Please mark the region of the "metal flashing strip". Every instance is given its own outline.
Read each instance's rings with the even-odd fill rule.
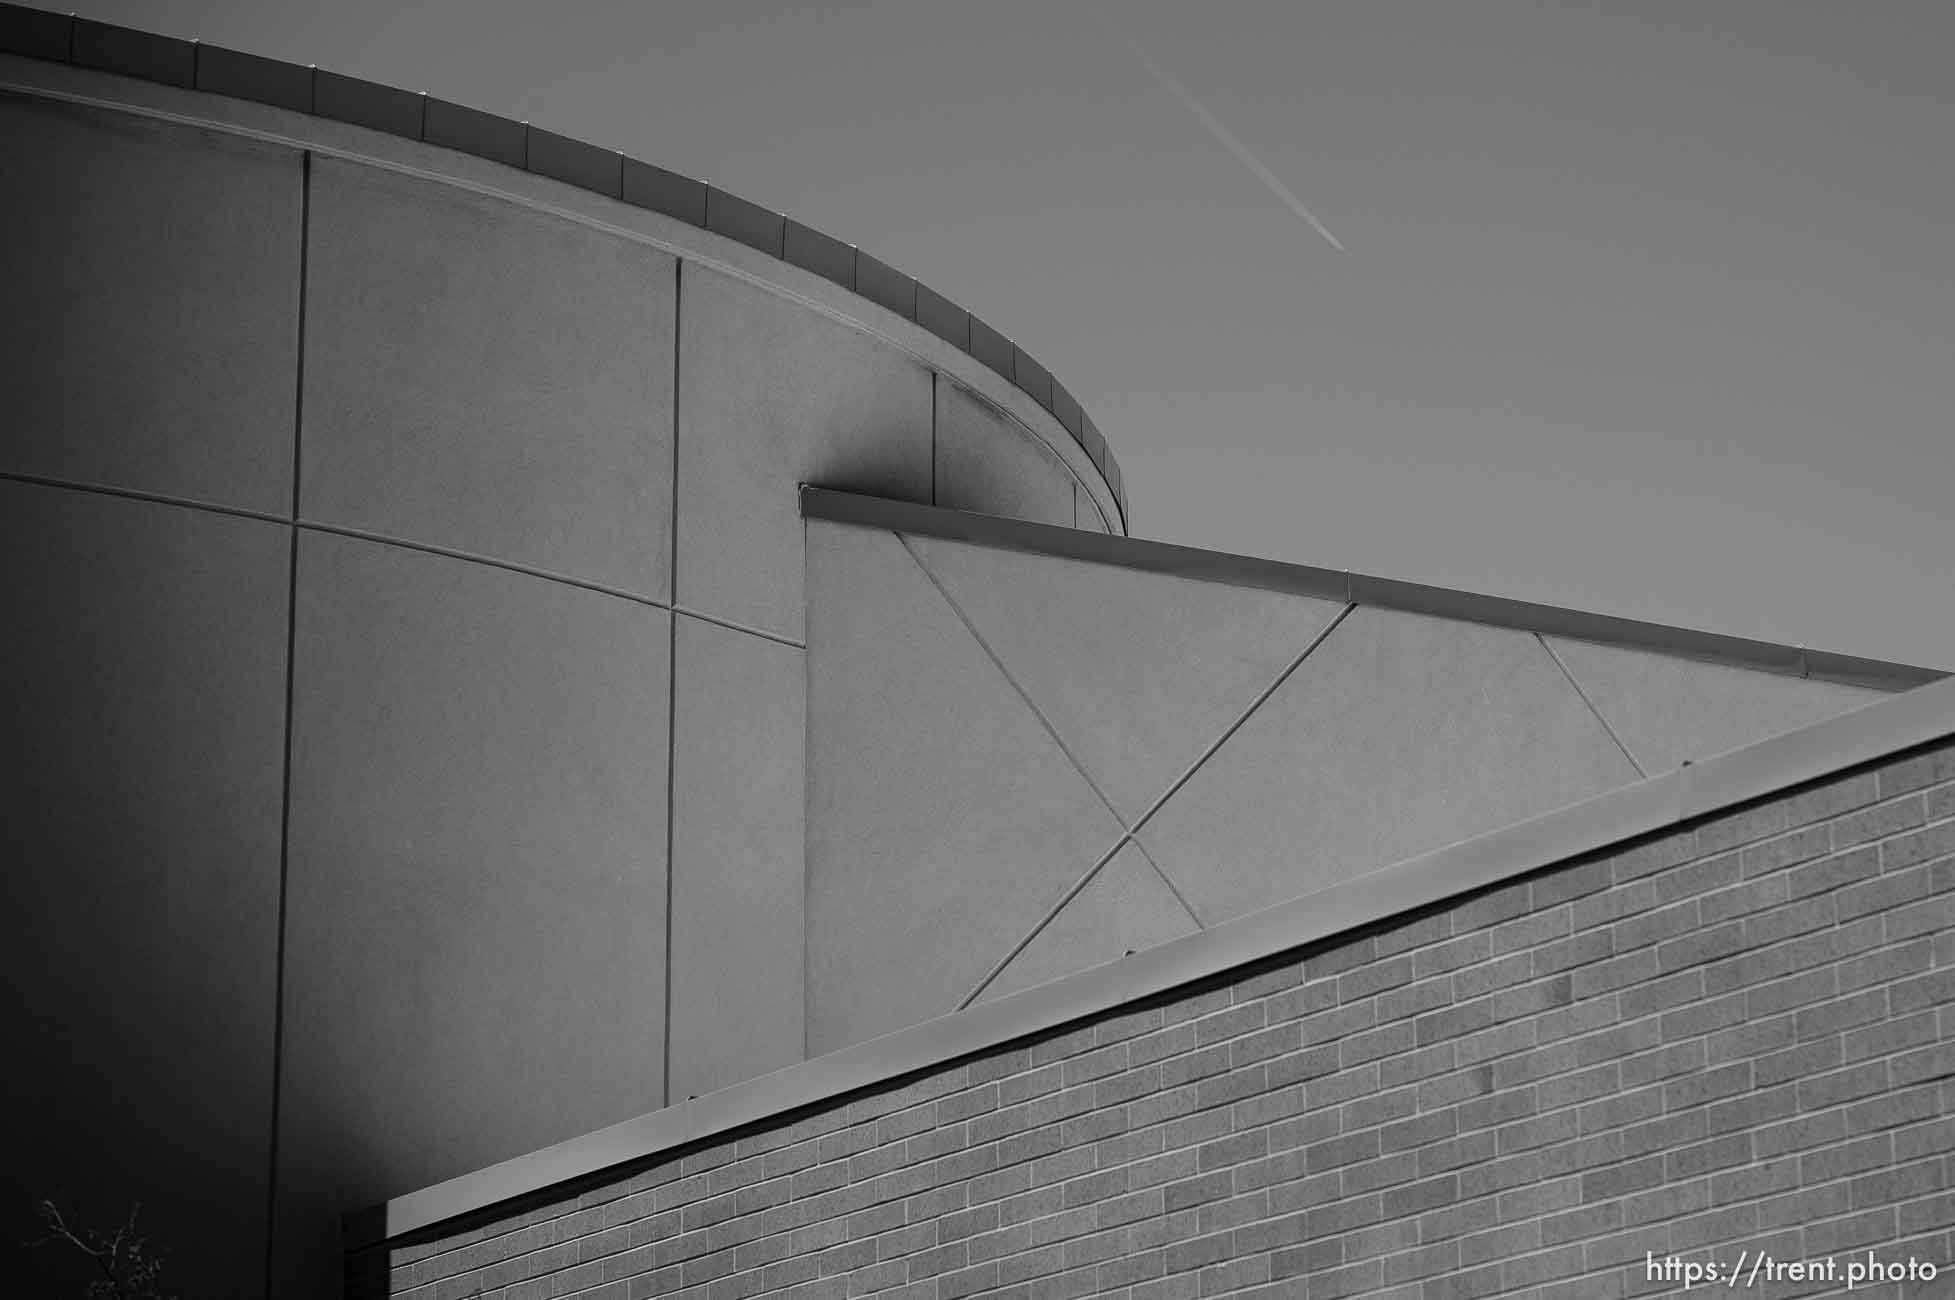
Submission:
[[[1383,868],[1062,979],[984,1003],[522,1156],[343,1217],[345,1244],[350,1252],[405,1238],[423,1239],[451,1221],[472,1219],[501,1204],[532,1198],[686,1146],[930,1069],[1312,944],[1464,895],[1955,735],[1955,680],[1943,680],[1813,725]]]
[[[682,220],[788,261],[779,231],[787,218],[749,201],[709,187],[612,151],[462,105],[243,52],[202,47],[197,43],[0,0],[0,53],[62,63],[257,102],[347,122],[468,153]],[[920,294],[929,293],[935,309],[930,328],[965,353],[978,356],[975,346],[957,336],[956,316],[967,312],[857,249],[866,265],[842,283],[849,291],[915,322]],[[1130,512],[1123,484],[1102,444],[1098,449],[1069,424],[1067,428],[1106,480],[1123,528]],[[1002,374],[1052,412],[1052,376],[1028,357],[1022,358],[1026,379],[1007,367]]]
[[[800,496],[805,517],[1236,585],[1479,623],[1772,673],[1893,691],[1909,690],[1944,679],[1949,673],[1921,667],[1786,646],[1781,644],[1335,570],[1036,523],[805,486]]]

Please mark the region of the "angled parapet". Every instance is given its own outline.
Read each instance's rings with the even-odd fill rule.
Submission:
[[[1138,1258],[1178,1294],[1195,1294],[1209,1277],[1281,1278],[1285,1293],[1350,1294],[1351,1281],[1432,1274],[1461,1259],[1468,1293],[1532,1294],[1540,1278],[1590,1272],[1556,1293],[1630,1295],[1649,1291],[1642,1241],[1737,1233],[1847,1184],[1894,1201],[1806,1229],[1830,1243],[1846,1230],[1887,1259],[1946,1260],[1948,1015],[1947,943],[1955,911],[1955,682],[1938,681],[1051,979],[1055,954],[1104,932],[1063,914],[1022,949],[1026,979],[966,1007],[346,1215],[348,1297],[595,1292],[590,1283],[655,1295],[694,1268],[732,1296],[775,1291],[783,1277],[820,1277],[808,1295],[879,1292],[901,1272],[944,1294],[996,1294],[1000,1277],[1033,1277],[1078,1294]],[[1284,591],[1316,581],[1309,572],[1163,548],[1128,559],[1139,568]],[[1129,843],[1076,894],[1139,931],[1164,921]],[[916,520],[856,511],[850,546],[867,556],[924,535]],[[952,670],[887,686],[892,711],[957,682]],[[1433,1249],[1421,1234],[1468,1217],[1515,1222]],[[1744,647],[1670,630],[1671,649],[1728,659]],[[1893,686],[1920,673],[1860,662],[1853,675]],[[965,518],[940,530],[1036,550]],[[977,820],[955,797],[928,811],[968,832]],[[884,638],[944,648],[936,632],[890,624]],[[1615,624],[1608,631],[1647,650],[1660,629]],[[1009,718],[978,739],[988,755],[1015,731]],[[1565,630],[1574,615],[1536,609],[1532,621]],[[1493,607],[1452,593],[1449,612]],[[896,580],[882,614],[911,599]]]
[[[810,1054],[830,1051],[1139,950],[1857,707],[1937,674],[1858,660],[1827,678],[1810,672],[1847,662],[1798,650],[1325,571],[812,489],[802,495],[808,530],[807,1034]]]

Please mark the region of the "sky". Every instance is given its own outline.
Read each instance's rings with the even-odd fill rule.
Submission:
[[[1204,4],[906,0],[817,4],[748,0],[430,0],[78,0],[81,14],[342,71],[516,117],[707,180],[860,246],[977,313],[1052,368],[1096,419],[1126,474],[1135,535],[1955,670],[1955,93],[1955,4],[1730,0],[1596,4],[1502,0],[1212,0]]]

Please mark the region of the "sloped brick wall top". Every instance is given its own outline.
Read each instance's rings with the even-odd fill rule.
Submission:
[[[349,1294],[443,1300],[466,1296],[840,1300],[844,1297],[1179,1300],[1235,1294],[1440,1300],[1478,1296],[1605,1299],[1678,1290],[1647,1263],[1835,1260],[1834,1283],[1752,1282],[1751,1296],[1843,1294],[1849,1262],[1935,1264],[1943,1278],[1853,1295],[1942,1295],[1955,1248],[1955,746],[1944,743],[1311,949],[608,1176],[606,1180],[350,1259]]]

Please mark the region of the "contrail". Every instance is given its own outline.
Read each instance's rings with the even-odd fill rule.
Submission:
[[[1118,28],[1102,13],[1100,21],[1125,40],[1146,70],[1169,91],[1225,146],[1288,207],[1340,252],[1348,255],[1348,250],[1287,186],[1217,119],[1196,100],[1188,90],[1149,56],[1138,40]]]

